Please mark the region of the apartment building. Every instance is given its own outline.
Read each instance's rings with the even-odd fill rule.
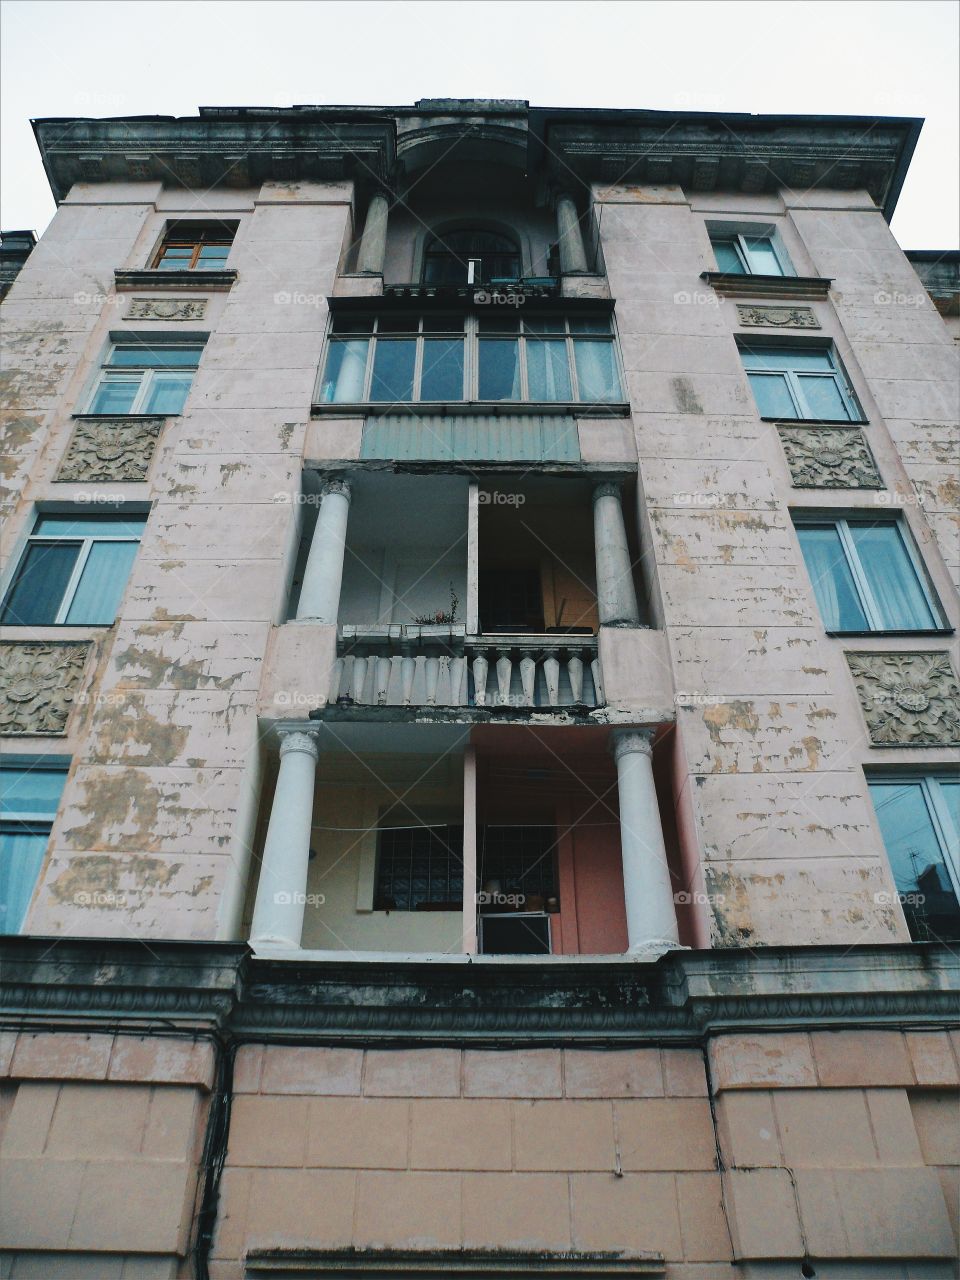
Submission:
[[[956,1274],[960,1185],[960,944],[957,399],[957,254],[903,254],[888,226],[918,136],[919,120],[531,108],[527,102],[441,99],[403,107],[202,108],[197,118],[55,119],[34,124],[58,212],[37,244],[20,231],[3,241],[7,447],[2,592],[2,1083],[0,1275],[71,1280],[357,1276],[660,1276],[670,1280],[943,1280]]]

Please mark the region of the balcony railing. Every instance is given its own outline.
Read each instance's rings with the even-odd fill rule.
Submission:
[[[378,627],[343,626],[338,635],[338,656],[328,700],[342,706],[418,706],[537,709],[594,708],[605,703],[596,637],[589,635],[512,635],[468,636],[464,627],[410,624]]]

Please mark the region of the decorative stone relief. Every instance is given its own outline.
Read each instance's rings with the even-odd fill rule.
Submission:
[[[861,428],[779,427],[780,436],[794,487],[829,488],[883,488],[882,482]]]
[[[737,310],[739,323],[746,326],[773,326],[777,327],[819,329],[821,325],[813,310],[807,307],[767,306],[754,306],[737,304]]]
[[[163,422],[162,417],[136,420],[114,420],[82,421],[77,424],[66,453],[55,478],[57,482],[80,481],[111,481],[136,482],[145,480]]]
[[[174,298],[132,298],[127,310],[127,319],[178,321],[200,320],[204,317],[208,299],[203,298],[192,299]]]
[[[90,646],[85,643],[44,642],[40,643],[11,643],[0,645],[0,734],[10,736],[61,736],[65,734],[67,722],[82,676]]]
[[[960,688],[946,652],[928,653],[847,653],[847,660],[858,692],[871,740],[874,745],[949,746],[960,744]]]

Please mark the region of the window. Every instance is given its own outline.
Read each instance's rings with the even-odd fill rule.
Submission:
[[[463,895],[463,826],[439,825],[390,828],[381,829],[378,836],[377,883],[374,905],[375,910],[440,910],[461,911]]]
[[[0,934],[17,934],[20,930],[38,877],[53,819],[55,815],[66,776],[67,764],[9,762],[0,767]]]
[[[960,936],[960,778],[945,776],[872,778],[869,783],[872,800],[900,899],[912,937],[919,941],[958,940]]]
[[[521,277],[522,271],[520,254],[517,245],[508,237],[490,232],[477,230],[461,230],[434,237],[427,243],[424,258],[422,278],[424,283],[455,285],[471,283],[490,283],[497,280],[514,281]]]
[[[485,954],[550,954],[550,913],[557,911],[555,860],[556,832],[552,826],[487,825],[480,828],[478,843],[478,889],[480,951]]]
[[[519,402],[619,402],[623,398],[618,359],[608,316],[569,317],[493,315],[369,316],[339,315],[334,320],[320,392],[322,403],[462,401]]]
[[[9,625],[112,625],[135,557],[146,515],[41,514],[37,519],[0,614],[0,621]]]
[[[761,417],[790,420],[807,419],[826,421],[863,421],[862,415],[851,387],[833,352],[826,348],[798,348],[782,347],[752,348],[742,347],[741,354]]]
[[[942,624],[914,553],[898,520],[853,519],[808,520],[797,524],[798,537],[826,631],[839,632],[937,630]]]
[[[182,412],[203,348],[202,344],[177,345],[169,344],[148,345],[142,342],[118,342],[112,346],[103,366],[88,409],[91,414],[138,414],[173,415]]]
[[[735,232],[727,233],[713,228],[710,237],[718,267],[721,272],[732,274],[752,274],[774,276],[784,276],[792,273],[792,267],[786,254],[777,237],[771,234],[740,234]]]
[[[198,270],[219,270],[224,268],[236,232],[236,224],[226,223],[221,224],[179,223],[172,226],[168,231],[153,263],[153,269],[171,271]]]

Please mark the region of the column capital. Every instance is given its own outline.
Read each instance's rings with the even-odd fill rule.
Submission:
[[[628,754],[641,754],[652,760],[653,744],[656,733],[655,729],[614,730],[611,752],[618,763],[622,757]]]
[[[352,492],[350,483],[348,479],[341,477],[328,477],[323,480],[321,484],[320,491],[321,497],[325,497],[329,494],[336,494],[350,500]]]
[[[622,491],[620,483],[615,481],[604,481],[595,486],[593,492],[593,501],[595,502],[604,497],[613,497],[620,501],[622,497]]]
[[[296,752],[310,755],[316,763],[319,758],[319,751],[317,735],[312,732],[296,729],[282,729],[279,731],[280,741],[279,755],[281,759],[289,753]]]

